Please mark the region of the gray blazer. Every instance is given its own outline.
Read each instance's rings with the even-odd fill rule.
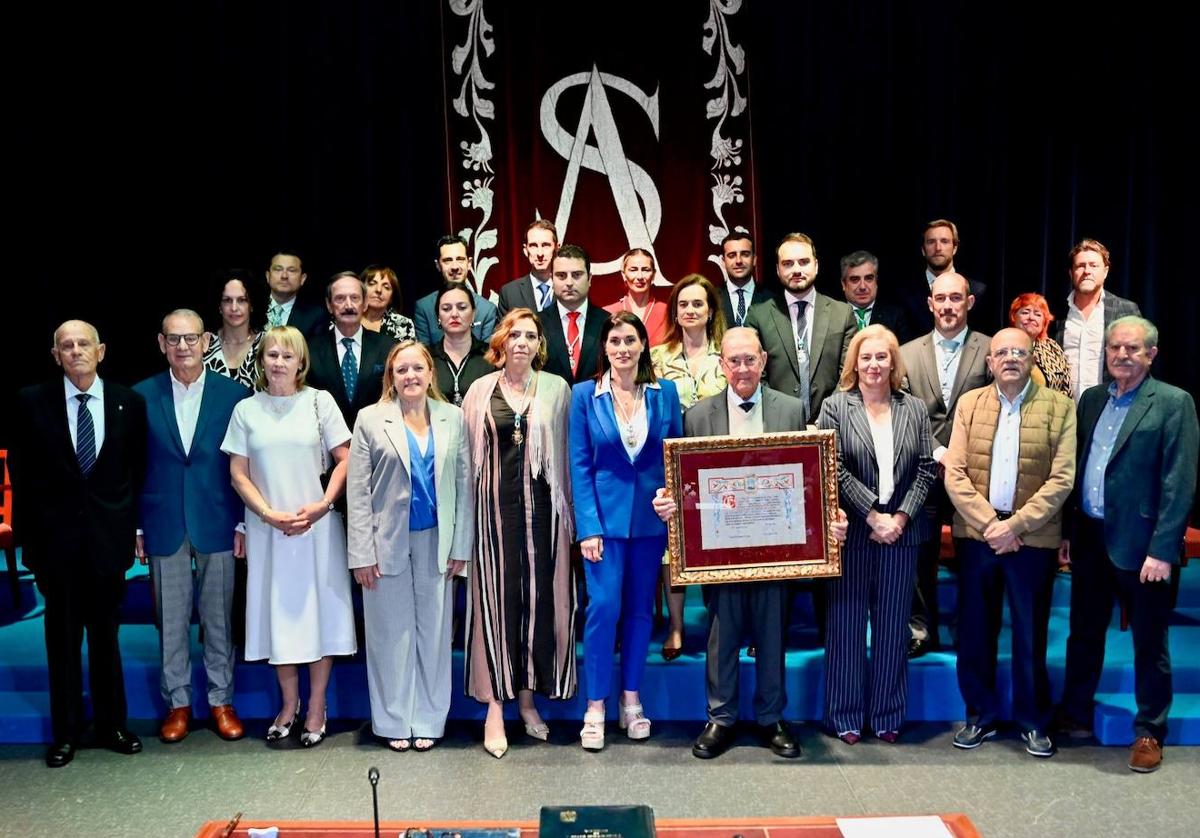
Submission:
[[[1128,315],[1141,315],[1139,306],[1134,302],[1110,292],[1105,288],[1103,299],[1103,323],[1105,330],[1115,320]],[[1068,312],[1064,310],[1061,316],[1057,318],[1053,336],[1058,344],[1064,348],[1065,328]],[[1112,381],[1105,359],[1103,347],[1100,354],[1101,372],[1101,383],[1106,384]]]
[[[959,362],[948,405],[943,402],[934,346],[934,331],[901,346],[901,356],[907,372],[905,389],[923,402],[927,410],[933,436],[941,446],[948,446],[953,426],[954,408],[961,394],[985,385],[991,377],[986,365],[991,336],[969,329],[962,351],[963,355]]]
[[[409,532],[409,511],[412,491],[410,454],[404,422],[398,403],[379,403],[360,410],[352,439],[346,489],[348,521],[348,562],[350,569],[377,565],[383,575],[396,575],[407,569],[410,561]],[[435,479],[438,525],[438,568],[444,573],[450,560],[470,561],[473,549],[474,510],[471,492],[471,467],[469,447],[462,411],[457,407],[430,399],[428,403],[435,451]]]
[[[837,431],[838,478],[840,495],[848,505],[850,526],[848,547],[864,547],[871,532],[864,520],[874,507],[886,513],[905,512],[910,519],[899,542],[902,546],[924,543],[928,536],[928,520],[921,512],[927,496],[936,479],[936,470],[931,456],[932,446],[929,418],[922,402],[910,394],[893,391],[891,407],[894,491],[887,504],[878,504],[879,468],[868,418],[861,393],[856,389],[836,393],[824,401],[817,427]]]
[[[729,434],[727,387],[716,394],[699,401],[684,413],[684,432],[686,437],[711,436],[724,436]],[[799,399],[773,390],[767,387],[761,387],[764,433],[804,430],[806,422],[803,406]]]

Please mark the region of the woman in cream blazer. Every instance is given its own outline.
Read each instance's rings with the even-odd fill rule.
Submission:
[[[347,489],[349,567],[363,590],[368,681],[373,731],[395,751],[430,750],[442,735],[451,700],[451,656],[452,576],[462,573],[473,549],[473,510],[470,493],[470,455],[461,410],[445,402],[434,382],[433,360],[425,346],[409,341],[394,346],[387,359],[382,400],[359,413],[352,438]]]

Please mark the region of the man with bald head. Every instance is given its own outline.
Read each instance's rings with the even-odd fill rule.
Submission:
[[[53,743],[45,755],[48,767],[62,767],[72,760],[87,722],[84,715],[81,645],[86,630],[89,653],[89,682],[97,744],[123,754],[139,753],[142,743],[126,728],[126,703],[118,639],[119,607],[124,591],[126,570],[132,565],[137,525],[136,498],[143,476],[146,447],[146,413],[143,398],[128,388],[101,379],[96,372],[106,352],[95,327],[85,321],[66,321],[55,331],[51,353],[63,376],[19,391],[10,463],[15,505],[14,532],[22,548],[23,559],[45,600],[44,628],[48,662]]]
[[[784,632],[789,589],[787,581],[709,585],[703,589],[710,618],[706,668],[706,686],[709,721],[693,745],[693,755],[702,759],[718,757],[735,739],[734,726],[738,720],[740,657],[743,635],[749,631],[757,648],[754,710],[760,738],[778,757],[798,758],[800,749],[782,716],[786,705]],[[684,414],[685,436],[755,437],[765,433],[803,430],[807,419],[802,401],[761,384],[767,360],[755,329],[736,326],[725,333],[721,348],[721,366],[728,384],[724,391],[698,402]],[[662,490],[654,502],[655,510],[665,522],[675,513],[676,503]],[[846,530],[844,513],[833,534],[843,541]]]
[[[190,627],[196,588],[203,637],[208,703],[218,735],[227,740],[239,739],[245,731],[232,705],[234,660],[232,613],[235,556],[244,559],[243,506],[232,488],[228,456],[219,449],[235,405],[252,394],[242,384],[205,368],[202,360],[209,344],[202,319],[195,311],[180,309],[165,315],[157,342],[169,369],[141,382],[133,389],[146,400],[148,433],[145,478],[140,498],[136,556],[144,563],[149,562],[160,631],[161,693],[169,712],[159,731],[164,742],[176,742],[187,736],[192,710]]]
[[[926,302],[926,316],[933,315],[933,331],[901,346],[901,354],[907,373],[907,389],[924,402],[929,415],[934,442],[933,459],[941,464],[950,440],[955,406],[962,393],[985,385],[989,376],[987,363],[989,336],[968,329],[968,314],[976,302],[965,277],[952,271],[945,271],[933,279]],[[942,525],[950,520],[952,510],[940,481],[930,490],[924,513],[930,518],[930,538],[919,550],[917,580],[912,607],[910,657],[916,657],[939,648],[939,619],[937,595],[937,577],[940,557]]]
[[[958,682],[967,710],[966,724],[956,733],[953,744],[960,749],[974,749],[996,734],[1002,700],[996,686],[997,639],[1001,628],[1001,610],[1007,594],[1012,628],[1012,715],[1028,754],[1048,758],[1056,751],[1047,733],[1052,711],[1046,657],[1050,604],[1062,529],[1063,510],[1073,486],[1076,466],[1076,418],[1071,398],[1032,382],[1032,339],[1021,329],[1005,328],[992,337],[987,363],[995,383],[967,392],[957,402],[950,446],[943,460],[946,490],[954,507],[954,536],[962,541],[958,601]]]

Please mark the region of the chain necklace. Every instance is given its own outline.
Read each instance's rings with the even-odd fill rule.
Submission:
[[[617,395],[617,390],[614,383],[610,381],[610,385],[614,407],[619,427],[624,433],[624,440],[627,447],[631,449],[637,446],[637,438],[634,426],[634,420],[638,413],[644,394],[644,389],[642,385],[636,386],[631,408],[627,413],[623,410]]]
[[[533,378],[532,372],[525,379],[520,401],[514,404],[515,392],[510,396],[510,392],[514,389],[508,384],[506,375],[502,373],[500,379],[502,393],[509,405],[514,411],[514,429],[512,435],[512,442],[519,446],[524,442],[525,436],[522,430],[522,416],[528,408],[532,394],[531,390]]]
[[[267,397],[265,403],[269,410],[277,416],[283,416],[290,410],[294,402],[294,398],[298,393],[277,396],[266,392]]]

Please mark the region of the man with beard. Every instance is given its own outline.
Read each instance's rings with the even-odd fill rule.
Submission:
[[[722,263],[726,277],[725,287],[726,293],[721,296],[722,309],[727,327],[743,326],[751,305],[771,300],[771,293],[754,279],[756,260],[754,241],[743,231],[734,231],[726,235],[722,241]]]
[[[923,281],[913,281],[903,301],[914,324],[924,320],[926,310],[924,302],[936,278],[948,273],[958,273],[954,260],[959,248],[959,232],[956,224],[951,220],[940,218],[926,223],[922,236],[921,251],[925,264]],[[985,283],[969,279],[969,294],[973,297],[978,316],[982,311],[982,301],[987,287]],[[985,323],[985,328],[995,328],[997,321]]]

